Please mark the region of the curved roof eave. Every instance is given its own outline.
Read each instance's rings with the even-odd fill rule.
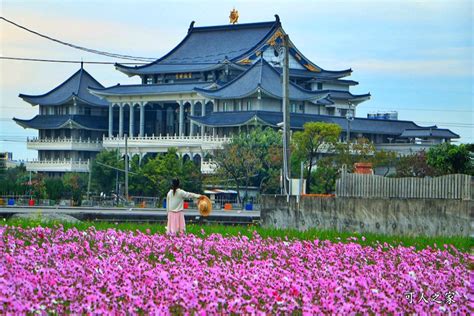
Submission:
[[[116,63],[114,65],[116,69],[126,74],[130,77],[130,76],[137,75],[137,73],[133,73],[134,70],[143,69],[155,64],[157,64],[170,56],[187,41],[193,32],[193,31],[197,31],[209,29],[214,29],[222,26],[194,27],[194,21],[192,21],[186,35],[178,45],[173,48],[173,49],[163,56],[152,62],[144,65],[138,66],[127,66]],[[266,38],[269,34],[273,32],[276,27],[280,26],[280,22],[278,16],[274,24],[274,25],[269,32],[265,35],[263,39],[253,47],[245,52],[247,53],[259,46]],[[253,25],[260,24],[258,23],[248,23],[248,26]],[[235,58],[232,58],[231,61],[235,61]],[[270,23],[268,22],[260,22],[263,23]],[[132,73],[132,75],[129,74]]]
[[[24,98],[24,97],[33,99],[34,98],[38,98],[46,96],[57,90],[67,83],[70,80],[80,72],[85,70],[81,68],[72,75],[67,79],[57,86],[51,90],[43,94],[37,95],[31,95],[21,94],[20,92],[19,96],[20,98]],[[101,85],[98,81],[97,83],[98,83]],[[32,102],[26,101],[30,103]]]
[[[29,120],[25,120],[13,117],[12,119],[19,125],[23,127],[25,129],[30,128],[32,127],[30,127],[24,123],[32,120],[31,119]]]
[[[277,20],[274,25],[267,33],[262,39],[262,40],[249,49],[245,52],[231,59],[232,62],[237,63],[238,60],[240,60],[247,55],[254,51],[261,46],[266,43],[271,36],[277,29],[281,27],[281,24],[278,17]]]
[[[445,131],[451,133],[452,137],[449,138],[460,138],[460,136],[456,133],[452,132],[450,129],[442,128],[435,128],[434,131]],[[405,129],[405,130],[401,135],[407,131],[415,131],[426,130],[433,129],[430,127],[424,127],[426,128],[416,129],[410,129],[412,128]]]
[[[250,49],[242,54],[236,57],[232,58],[233,63],[243,59],[246,56],[260,48],[264,47],[266,43],[277,29],[280,29],[283,34],[286,34],[280,22],[278,17],[274,28],[272,28],[260,42]],[[290,51],[294,49],[295,53],[303,57],[314,69],[318,69],[320,71],[313,71],[313,73],[319,73],[323,72],[333,74],[338,74],[342,76],[340,77],[345,77],[349,75],[353,72],[352,68],[340,70],[327,70],[317,65],[309,59],[304,56],[296,47],[290,39],[289,47],[290,45]],[[302,63],[300,63],[305,69],[311,71]]]
[[[19,96],[20,98],[34,106],[38,105],[45,106],[57,106],[62,105],[76,99],[83,103],[96,107],[103,107],[107,105],[93,103],[89,101],[84,99],[73,93],[67,97],[60,101],[53,103],[42,103],[37,101],[33,101],[29,96],[21,94]]]
[[[19,97],[23,99],[25,101],[33,105],[33,106],[38,105],[52,106],[61,105],[73,100],[74,97],[79,98],[73,94],[72,94],[60,101],[53,103],[42,103],[37,101],[33,101],[33,99],[30,99],[31,96],[20,94]]]
[[[262,87],[260,83],[252,90],[244,94],[231,96],[232,97],[222,97],[216,96],[215,92],[216,93],[234,84],[246,75],[255,67],[261,67],[268,66],[279,78],[281,74],[265,60],[261,58],[260,62],[255,63],[231,81],[216,89],[211,91],[207,91],[203,89],[197,88],[193,89],[202,95],[211,96],[218,99],[227,99],[248,97],[250,95],[257,92],[258,88],[265,92],[267,95],[276,99],[281,99],[282,97],[276,95],[271,93],[267,90]],[[328,97],[329,93],[324,90],[318,91],[314,91],[305,89],[290,81],[289,85],[298,90],[304,93],[311,94],[315,97],[301,98],[294,98],[290,97],[290,99],[300,101],[313,100],[317,100],[322,99]]]
[[[126,73],[125,70],[142,69],[150,66],[157,63],[162,60],[169,56],[185,43],[185,42],[190,36],[191,32],[193,28],[191,27],[194,25],[194,21],[192,21],[186,35],[181,41],[178,45],[176,45],[173,49],[163,56],[152,62],[144,65],[138,66],[127,66],[116,63],[114,65],[116,69],[125,73]]]
[[[137,75],[146,75],[153,74],[156,72],[143,73],[145,72],[135,71],[140,69],[138,67],[136,68],[132,67],[129,69],[120,69],[120,66],[117,64],[115,64],[115,68],[123,73],[127,74],[129,78],[130,77]],[[209,63],[209,67],[205,67],[201,69],[199,69],[199,72],[204,71],[209,71],[218,69],[224,66],[226,64],[219,62],[220,63],[210,64]],[[180,69],[180,71],[173,69],[169,69],[171,70],[163,70],[159,71],[159,73],[168,74],[176,73],[177,72],[182,72]],[[197,70],[190,70],[192,71],[187,71],[190,72],[197,72]],[[191,66],[195,64],[189,63],[190,67]],[[170,65],[174,65],[172,64],[167,64]],[[178,65],[182,65],[180,64],[175,64]]]
[[[87,127],[79,123],[73,119],[68,119],[68,120],[58,127],[58,128],[62,128],[67,126],[68,125],[74,125],[80,129],[93,130],[104,131],[108,129],[93,128]]]

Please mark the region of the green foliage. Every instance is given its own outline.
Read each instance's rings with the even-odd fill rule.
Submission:
[[[464,173],[473,175],[474,171],[473,160],[467,146],[464,144],[456,145],[448,143],[443,143],[429,149],[426,160],[429,165],[436,169],[439,174],[449,174]]]
[[[218,170],[219,178],[230,180],[229,183],[235,184],[240,194],[240,187],[257,186],[264,193],[275,193],[279,191],[279,172],[282,162],[282,137],[278,132],[271,128],[264,128],[256,127],[248,133],[242,133],[235,135],[230,143],[224,145],[224,148],[215,152],[213,159],[219,166]]]
[[[32,191],[31,191],[34,198],[39,199],[44,199],[48,198],[46,188],[44,181],[44,176],[40,174],[36,174],[34,178],[32,178],[32,185],[31,187]]]
[[[65,195],[65,189],[66,189],[63,182],[61,178],[46,178],[44,181],[45,188],[47,197],[52,200],[58,201],[59,200]]]
[[[329,194],[334,193],[335,189],[336,180],[338,176],[339,172],[338,168],[332,166],[325,164],[327,165],[319,165],[313,173],[312,178],[311,176],[312,181],[310,185],[311,191],[312,193],[323,194]]]
[[[103,151],[99,153],[93,161],[92,166],[92,173],[91,190],[98,192],[103,192],[109,195],[111,191],[115,191],[116,178],[118,174],[119,181],[123,181],[124,177],[123,172],[118,171],[114,169],[106,167],[105,165],[123,170],[124,168],[124,160],[120,156],[118,150],[114,150],[110,151]]]
[[[396,177],[431,177],[441,175],[438,171],[427,163],[427,155],[425,151],[421,151],[411,155],[403,156],[399,157],[398,161],[396,164]]]
[[[352,172],[356,162],[367,162],[372,163],[374,168],[383,166],[387,167],[386,174],[395,164],[397,156],[394,152],[376,151],[375,146],[368,140],[364,138],[359,138],[348,143],[336,143],[332,144],[332,154],[326,155],[318,160],[316,171],[312,172],[309,192],[326,194],[335,192],[335,184],[336,180],[340,175],[343,165],[348,172]],[[306,169],[305,174],[307,178],[308,169]]]
[[[202,176],[199,167],[195,165],[193,161],[188,161],[184,162],[177,154],[176,148],[170,148],[166,154],[162,155],[158,155],[154,158],[150,159],[140,168],[137,160],[132,159],[131,170],[137,174],[131,176],[131,191],[135,194],[141,194],[147,196],[156,196],[160,198],[164,198],[169,190],[171,178],[180,178],[180,185],[184,190],[198,193],[202,191]]]
[[[373,163],[373,168],[382,167],[386,168],[383,176],[388,176],[390,171],[390,168],[396,166],[398,155],[394,152],[386,151],[380,150],[382,151],[376,151],[374,156],[373,157],[371,162]]]
[[[353,171],[354,163],[361,162],[368,162],[373,163],[374,157],[375,152],[376,152],[374,144],[365,138],[359,138],[346,143],[337,143],[334,147],[334,154],[330,157],[333,161],[333,165],[340,169],[344,165],[346,166],[348,171],[351,172]]]
[[[28,194],[30,188],[28,184],[29,178],[29,172],[26,171],[26,167],[22,164],[14,168],[7,169],[0,173],[0,194],[5,195],[10,195],[8,194],[17,195],[21,195]]]
[[[62,178],[65,191],[66,194],[63,196],[73,200],[74,205],[80,205],[82,197],[87,191],[87,187],[88,175],[81,173],[66,173]]]
[[[306,166],[307,193],[311,192],[310,188],[311,182],[312,170],[319,151],[323,148],[327,150],[333,150],[338,140],[342,130],[340,126],[336,124],[319,122],[309,122],[304,124],[303,131],[297,132],[293,134],[294,154],[299,161],[303,161]]]
[[[466,236],[440,236],[436,237],[420,236],[415,237],[411,236],[407,236],[385,235],[373,233],[341,232],[334,230],[309,229],[304,231],[291,229],[266,228],[255,226],[204,225],[186,224],[186,230],[188,234],[192,234],[199,238],[206,238],[212,234],[220,234],[224,236],[246,236],[250,239],[254,237],[254,232],[257,232],[261,237],[266,238],[297,240],[329,240],[333,242],[355,242],[346,238],[357,237],[356,243],[366,246],[376,247],[380,244],[387,243],[395,247],[399,245],[407,247],[414,246],[418,251],[428,247],[435,248],[445,244],[452,245],[462,252],[469,252],[473,246],[473,238]],[[7,221],[0,221],[0,225],[17,226],[25,228],[39,226],[55,228],[60,224],[65,229],[71,229],[86,230],[90,227],[94,227],[98,230],[103,230],[114,229],[136,233],[138,231],[145,233],[148,228],[152,234],[165,234],[165,230],[164,225],[159,225],[148,223],[138,223],[128,222],[122,223],[100,222],[62,223],[53,221],[47,222],[38,220],[20,219],[11,219]],[[364,236],[365,240],[360,239]]]

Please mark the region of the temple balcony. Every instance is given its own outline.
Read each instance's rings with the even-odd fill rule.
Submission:
[[[26,167],[28,171],[41,172],[89,172],[89,161],[83,161],[79,160],[77,161],[70,159],[64,159],[62,160],[52,160],[30,161],[26,161]]]
[[[166,153],[170,147],[176,147],[179,154],[200,154],[222,148],[223,143],[230,142],[231,138],[206,135],[186,136],[157,135],[159,136],[151,135],[153,136],[135,137],[129,137],[127,141],[128,143],[128,152],[131,154],[162,153]],[[118,149],[123,154],[125,151],[125,137],[104,137],[102,144],[104,148],[109,150]]]
[[[440,143],[441,142],[435,141],[423,141],[425,142],[413,143],[408,142],[402,143],[383,143],[375,144],[376,150],[381,150],[393,152],[403,156],[412,154],[423,150],[426,152],[432,147]]]
[[[27,139],[27,148],[37,150],[65,150],[88,151],[101,151],[103,148],[101,139],[92,140],[88,139],[58,138],[44,138],[42,139],[36,138],[32,139]]]

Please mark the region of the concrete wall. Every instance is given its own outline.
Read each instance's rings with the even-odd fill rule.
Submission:
[[[421,235],[434,236],[469,236],[471,232],[471,224],[474,213],[474,201],[430,199],[387,199],[379,198],[375,199],[357,198],[331,198],[303,197],[298,205],[295,197],[291,197],[288,204],[285,196],[262,195],[261,216],[262,227],[290,228],[305,230],[309,228],[328,229],[335,229],[339,231],[359,232],[361,233],[368,232],[395,235],[406,235],[417,236]]]

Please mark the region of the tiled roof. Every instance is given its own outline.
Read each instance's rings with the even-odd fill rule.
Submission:
[[[402,138],[459,138],[459,136],[448,129],[429,128],[425,128],[423,129],[408,129],[403,132],[400,136]]]
[[[275,126],[284,120],[281,112],[259,111],[234,111],[232,112],[212,112],[211,114],[201,117],[196,115],[190,118],[197,123],[212,127],[220,127],[245,125],[253,121],[261,122],[266,125]],[[350,127],[351,131],[356,133],[375,134],[381,134],[398,136],[403,134],[405,130],[427,130],[437,131],[437,126],[427,127],[421,127],[411,121],[391,120],[378,120],[363,118],[354,118]],[[290,125],[292,129],[302,129],[304,124],[308,122],[322,122],[338,124],[345,131],[348,126],[348,122],[345,117],[336,116],[290,113]],[[447,130],[452,134],[446,134],[445,138],[458,138],[457,135]],[[440,128],[439,131],[444,131]]]
[[[275,21],[267,22],[242,24],[201,27],[193,27],[193,23],[184,39],[176,47],[163,57],[152,63],[141,66],[132,67],[116,64],[116,68],[121,71],[130,74],[149,74],[166,72],[195,71],[202,71],[211,68],[215,65],[227,59],[228,60],[241,55],[255,47],[280,25]]]
[[[213,70],[221,67],[224,61],[239,62],[246,59],[251,63],[255,62],[262,51],[270,47],[269,40],[274,40],[280,43],[281,39],[273,35],[283,35],[279,18],[276,14],[276,21],[241,24],[235,24],[201,27],[194,27],[194,21],[192,22],[184,39],[166,55],[149,64],[138,66],[128,66],[120,64],[115,64],[116,69],[131,76],[164,73],[197,72]],[[297,69],[291,70],[291,75],[309,78],[323,78],[336,79],[351,75],[352,69],[337,71],[325,70],[315,65],[307,59],[291,43],[290,54],[297,55],[301,63],[313,66],[318,72]]]
[[[69,78],[54,89],[42,95],[32,95],[20,94],[19,97],[33,105],[44,105],[48,106],[65,104],[75,98],[80,102],[86,103],[93,106],[108,106],[107,101],[90,94],[87,87],[98,88],[103,88],[103,86],[86,71],[82,67]]]
[[[12,119],[16,121],[16,123],[25,128],[40,129],[48,129],[73,128],[82,128],[92,130],[108,130],[108,118],[106,117],[93,116],[79,115],[36,115],[35,117],[29,120],[24,120],[16,118]]]
[[[255,94],[260,89],[262,93],[274,98],[282,98],[282,90],[281,75],[262,58],[246,71],[230,82],[215,90],[195,88],[197,92],[207,97],[218,99],[236,99],[246,97]],[[328,93],[324,91],[312,91],[304,89],[290,81],[289,88],[289,97],[293,100],[314,100],[326,97]]]

